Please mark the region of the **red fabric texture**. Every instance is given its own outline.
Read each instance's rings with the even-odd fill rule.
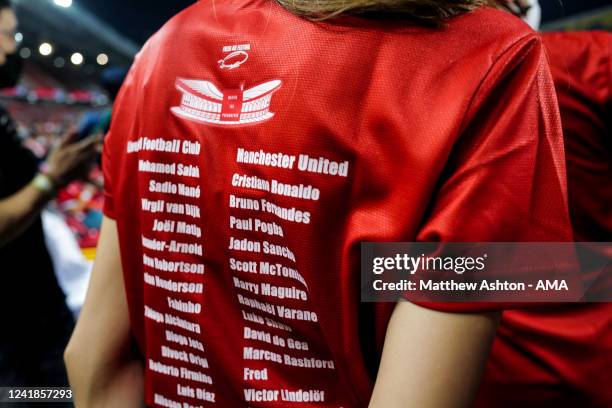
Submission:
[[[478,407],[590,407],[604,408],[612,405],[612,303],[591,303],[533,310],[506,311],[492,352],[479,401]],[[570,213],[576,241],[612,242],[612,44],[612,34],[603,32],[543,33],[543,40],[549,59],[558,97],[565,140]]]

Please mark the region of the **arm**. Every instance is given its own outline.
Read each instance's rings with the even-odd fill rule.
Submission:
[[[34,180],[16,193],[9,197],[0,201],[0,247],[6,244],[17,237],[27,229],[38,216],[40,212],[53,197],[54,193],[52,188],[46,189],[38,187]]]
[[[84,140],[72,143],[77,134],[71,134],[63,139],[59,146],[50,155],[48,161],[49,171],[43,175],[39,174],[26,186],[16,193],[6,198],[0,200],[0,248],[20,235],[32,224],[49,201],[54,198],[57,189],[62,187],[72,180],[83,176],[89,168],[90,163],[96,153],[96,149],[100,141],[100,135],[96,135]]]
[[[381,363],[369,408],[450,408],[469,407],[478,389],[479,383],[498,323],[500,313],[452,314],[426,309],[407,302],[402,302],[397,305],[389,323]]]
[[[127,302],[123,282],[116,224],[112,219],[104,218],[98,247],[98,251],[85,303],[79,320],[65,353],[65,358],[69,379],[74,392],[75,403],[78,408],[117,407],[143,407],[144,391],[143,368],[142,363],[133,351]]]

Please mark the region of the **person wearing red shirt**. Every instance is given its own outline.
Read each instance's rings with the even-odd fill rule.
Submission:
[[[526,407],[608,407],[612,405],[612,303],[585,303],[583,304],[505,312],[489,360],[477,406]],[[612,34],[604,32],[542,33],[558,97],[563,127],[566,152],[569,204],[575,242],[612,242],[612,151],[611,147],[612,89]]]
[[[474,396],[499,317],[495,305],[386,303],[360,304],[359,245],[365,241],[570,241],[562,135],[556,99],[541,40],[526,25],[501,11],[476,7],[480,2],[368,2],[200,1],[174,18],[144,45],[120,94],[104,154],[106,185],[105,217],[88,298],[65,356],[77,406],[151,406],[290,407],[465,407]],[[301,16],[333,17],[320,22]]]
[[[503,316],[487,367],[477,401],[477,407],[499,406],[504,407],[608,407],[612,405],[612,303],[585,303],[548,308],[531,308],[519,311],[506,311]],[[612,129],[612,33],[596,32],[575,32],[543,33],[542,37],[554,80],[560,108],[564,137],[567,166],[568,196],[574,240],[578,242],[612,242],[612,146],[610,137]],[[503,2],[503,7],[524,18],[536,30],[539,26],[539,6],[537,1]]]

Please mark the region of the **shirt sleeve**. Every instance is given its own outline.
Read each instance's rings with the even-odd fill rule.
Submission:
[[[606,100],[604,104],[604,113],[608,119],[607,120],[607,125],[608,129],[612,129],[612,33],[608,32],[600,33],[601,38],[604,45],[604,49],[607,50],[606,57],[607,55],[607,67],[606,67],[608,83],[608,91]],[[609,152],[612,152],[612,132],[608,132],[608,137],[605,141]]]
[[[113,177],[111,170],[112,166],[112,156],[110,153],[110,140],[111,133],[109,132],[105,138],[102,157],[102,164],[104,179],[104,202],[103,211],[104,215],[112,219],[116,219],[114,200],[112,191]]]
[[[533,33],[513,45],[495,61],[473,98],[431,204],[429,212],[416,239],[423,242],[552,242],[571,241],[572,236],[568,212],[563,140],[557,101],[545,53],[539,37]],[[424,307],[451,312],[473,312],[520,307],[512,304],[454,302],[450,303],[418,303]]]

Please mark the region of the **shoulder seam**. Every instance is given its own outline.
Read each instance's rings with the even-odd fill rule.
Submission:
[[[522,36],[510,44],[497,55],[480,81],[472,95],[464,112],[459,127],[459,132],[463,132],[467,117],[467,116],[471,110],[484,84],[491,75],[493,69],[497,67],[499,62],[503,57],[520,43],[530,39],[530,37],[537,40],[537,33],[531,33],[531,32]],[[529,52],[534,45],[531,45],[528,50]]]

